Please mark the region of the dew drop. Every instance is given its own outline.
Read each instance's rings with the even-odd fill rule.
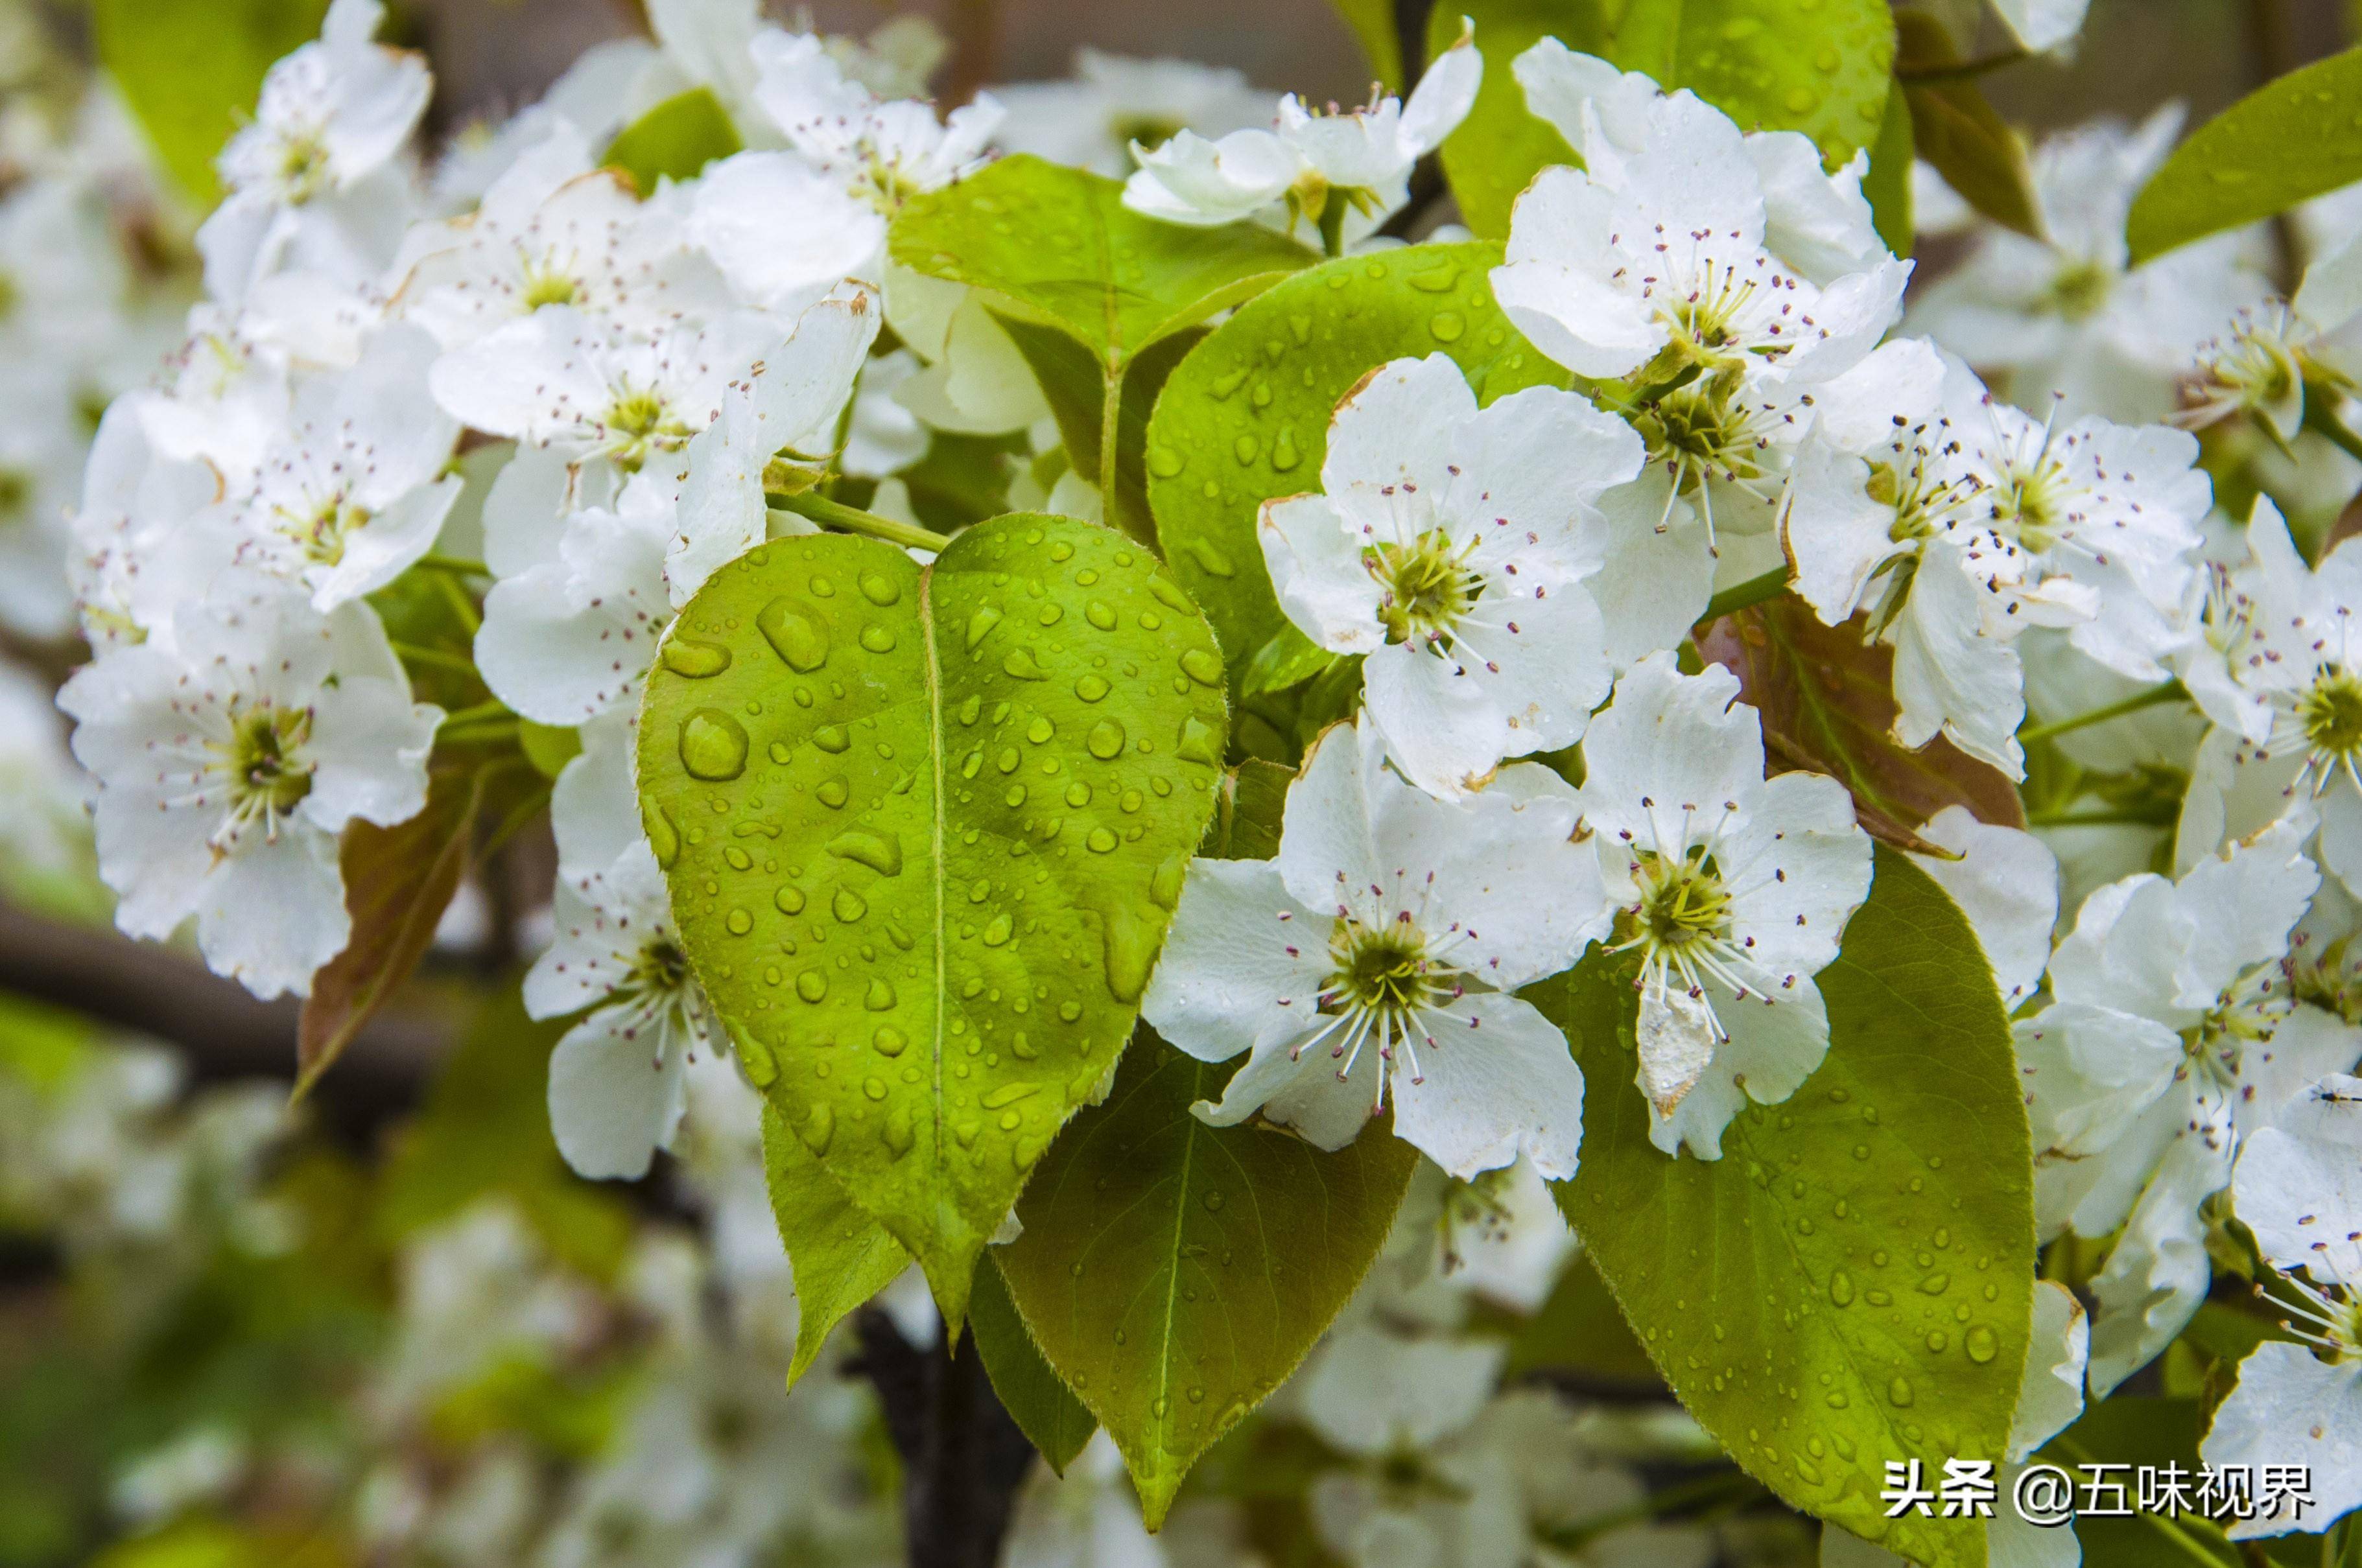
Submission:
[[[855,923],[866,914],[868,907],[865,900],[850,889],[839,889],[832,900],[832,913],[839,922],[848,924]]]
[[[1832,1275],[1829,1284],[1829,1295],[1833,1303],[1839,1307],[1849,1306],[1854,1297],[1855,1288],[1849,1275],[1841,1270]]]
[[[751,931],[753,924],[752,915],[745,909],[732,909],[725,917],[725,927],[731,934],[744,936]]]
[[[1906,1378],[1899,1375],[1891,1379],[1887,1390],[1887,1397],[1891,1404],[1897,1408],[1909,1408],[1913,1403],[1915,1396],[1912,1386]]]
[[[1006,944],[1013,937],[1013,922],[1010,915],[1004,912],[994,917],[987,925],[981,934],[981,939],[988,947],[999,947]]]
[[[881,623],[873,623],[863,629],[859,635],[859,643],[867,651],[881,654],[892,651],[897,646],[897,639],[893,630]]]
[[[661,657],[664,666],[675,673],[691,679],[704,679],[719,675],[729,668],[732,657],[730,648],[718,643],[677,636],[667,640]]]
[[[1190,679],[1204,686],[1218,687],[1222,683],[1223,670],[1220,658],[1209,650],[1203,648],[1191,648],[1182,653],[1179,661],[1182,669]]]
[[[701,708],[682,721],[678,748],[683,767],[695,778],[717,782],[734,779],[744,771],[749,744],[745,731],[735,719],[714,708]]]
[[[824,1102],[814,1102],[810,1108],[801,1133],[804,1143],[815,1156],[824,1155],[832,1142],[835,1122],[833,1109]]]
[[[915,1141],[911,1117],[907,1108],[898,1107],[889,1114],[881,1132],[881,1138],[892,1158],[899,1159],[908,1154]]]
[[[1208,575],[1229,580],[1236,575],[1236,566],[1229,556],[1209,540],[1194,537],[1185,541],[1181,547]]]
[[[1002,671],[1011,679],[1026,680],[1040,680],[1048,679],[1047,673],[1037,661],[1031,648],[1021,647],[1010,653],[1002,661]]]
[[[1110,718],[1098,722],[1087,735],[1087,747],[1093,756],[1101,760],[1112,760],[1122,753],[1126,740],[1126,732],[1120,722]]]
[[[906,1035],[891,1024],[880,1026],[873,1032],[872,1046],[881,1055],[889,1058],[900,1056],[907,1047],[908,1042]]]
[[[1438,342],[1447,343],[1457,341],[1464,335],[1466,328],[1465,317],[1456,311],[1442,311],[1435,314],[1429,322],[1429,332]]]
[[[668,812],[663,807],[650,807],[643,812],[644,826],[653,852],[660,868],[669,868],[678,858],[680,847],[679,835]]]
[[[800,613],[789,598],[775,598],[756,614],[756,627],[782,660],[799,673],[809,673],[822,668],[827,657],[828,640],[823,627]]]
[[[791,884],[782,886],[776,893],[773,900],[776,907],[782,912],[792,916],[800,913],[806,906],[806,898],[800,889]]]
[[[1101,632],[1115,630],[1118,623],[1116,612],[1105,602],[1095,600],[1087,603],[1085,612],[1086,622]]]
[[[1151,473],[1160,478],[1171,479],[1181,473],[1185,466],[1183,458],[1171,448],[1161,445],[1151,447],[1147,456],[1147,465]]]
[[[800,998],[808,1003],[817,1003],[826,996],[827,981],[825,975],[817,969],[804,971],[797,977],[796,990]]]
[[[864,998],[865,1010],[874,1011],[889,1011],[896,1006],[897,995],[891,984],[882,977],[873,977],[869,982]]]
[[[871,1077],[865,1079],[863,1086],[863,1091],[866,1097],[873,1101],[881,1101],[886,1099],[890,1089],[883,1079],[876,1077]]]
[[[824,781],[816,788],[815,795],[823,804],[833,809],[843,809],[849,798],[849,789],[843,778],[832,778]]]
[[[1088,849],[1095,853],[1103,854],[1111,853],[1117,846],[1119,841],[1113,832],[1103,826],[1093,828],[1087,836],[1086,843]]]
[[[872,603],[882,607],[891,605],[900,601],[900,586],[889,578],[878,573],[867,573],[859,578],[859,590]]]
[[[1991,1328],[1981,1323],[1969,1327],[1964,1336],[1964,1348],[1970,1360],[1980,1364],[1991,1363],[1998,1353],[1998,1338]]]
[[[1104,699],[1111,690],[1110,684],[1103,678],[1096,674],[1087,674],[1077,680],[1074,689],[1076,697],[1086,703],[1095,703]]]
[[[831,856],[864,866],[885,878],[899,876],[904,865],[902,844],[898,836],[861,831],[849,831],[830,840],[824,848]]]

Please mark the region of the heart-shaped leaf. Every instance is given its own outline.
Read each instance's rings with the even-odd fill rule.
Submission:
[[[1152,1528],[1160,1523],[1196,1459],[1292,1373],[1363,1277],[1385,1239],[1417,1163],[1417,1153],[1378,1121],[1346,1148],[1328,1154],[1292,1135],[1251,1125],[1214,1128],[1191,1113],[1193,1103],[1219,1099],[1233,1066],[1198,1062],[1147,1032],[1126,1056],[1107,1103],[1084,1114],[1054,1147],[1019,1208],[1025,1231],[994,1256],[1041,1352],[1123,1452]]]
[[[821,1352],[834,1326],[900,1275],[911,1261],[910,1254],[874,1218],[854,1202],[812,1155],[801,1139],[786,1126],[776,1103],[766,1105],[762,1126],[767,1183],[778,1232],[789,1259],[799,1310],[796,1342],[787,1376],[791,1388]]]
[[[885,544],[837,535],[772,541],[716,572],[675,621],[645,697],[638,770],[649,837],[668,875],[681,943],[756,1082],[830,1175],[922,1263],[948,1320],[960,1322],[977,1257],[1060,1125],[1102,1088],[1127,1038],[1187,862],[1213,810],[1226,721],[1222,668],[1209,630],[1179,587],[1142,548],[1109,530],[1070,519],[1017,514],[965,530],[928,569]]]
[[[1883,1461],[1917,1459],[1937,1476],[1948,1458],[2000,1460],[2010,1430],[2027,1351],[2035,1256],[2030,1140],[2008,1025],[1987,964],[1965,919],[1942,889],[1902,855],[1880,845],[1871,898],[1851,920],[1838,958],[1817,977],[1831,1027],[1825,1063],[1785,1103],[1750,1107],[1729,1124],[1719,1161],[1668,1157],[1649,1142],[1647,1108],[1633,1083],[1635,994],[1628,969],[1595,954],[1574,972],[1523,992],[1570,1033],[1588,1083],[1581,1171],[1556,1197],[1657,1366],[1690,1409],[1738,1462],[1794,1505],[1922,1562],[1983,1568],[1985,1534],[1981,1521],[1888,1518],[1877,1495]]]

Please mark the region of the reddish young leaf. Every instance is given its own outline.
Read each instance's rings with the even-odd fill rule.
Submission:
[[[357,822],[346,832],[339,853],[353,933],[346,948],[316,975],[300,1018],[295,1099],[303,1098],[421,960],[472,858],[473,827],[484,797],[485,773],[474,767],[441,766],[431,772],[427,802],[417,815],[389,829]]]
[[[1916,751],[1903,746],[1891,733],[1897,708],[1892,693],[1893,651],[1881,645],[1863,646],[1864,617],[1827,627],[1801,602],[1784,597],[1718,620],[1699,642],[1705,657],[1728,667],[1741,681],[1742,697],[1761,714],[1768,767],[1774,772],[1800,769],[1829,774],[1850,790],[1863,830],[1908,852],[1944,855],[1917,835],[1916,828],[1948,805],[1963,805],[1982,822],[2023,828],[2024,810],[2014,784],[2000,771],[1957,750],[1940,736]]]

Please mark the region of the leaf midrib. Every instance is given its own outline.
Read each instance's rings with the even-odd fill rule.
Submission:
[[[944,695],[932,597],[936,563],[931,561],[921,572],[916,604],[923,649],[930,766],[931,889],[933,962],[931,1117],[933,1124],[929,1153],[936,1192],[945,1196],[944,1141],[945,1134],[944,1070],[945,1013],[948,1007],[944,880],[944,760],[942,720]]]

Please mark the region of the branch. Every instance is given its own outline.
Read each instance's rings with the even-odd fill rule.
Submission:
[[[940,1343],[916,1348],[904,1340],[887,1313],[874,1305],[862,1309],[854,1319],[860,1353],[845,1364],[846,1375],[866,1376],[878,1394],[888,1434],[905,1466],[903,1502],[909,1568],[993,1568],[1010,1521],[1016,1489],[1030,1469],[1035,1451],[994,1395],[970,1336],[963,1334],[957,1356],[947,1355]]]
[[[53,920],[0,901],[0,988],[180,1046],[198,1084],[259,1077],[293,1079],[300,1001],[291,997],[266,1003],[170,948],[130,941],[108,930]],[[340,1130],[363,1132],[419,1100],[431,1066],[448,1043],[445,1031],[423,1020],[381,1015],[359,1033],[343,1060],[315,1094],[328,1117]]]

